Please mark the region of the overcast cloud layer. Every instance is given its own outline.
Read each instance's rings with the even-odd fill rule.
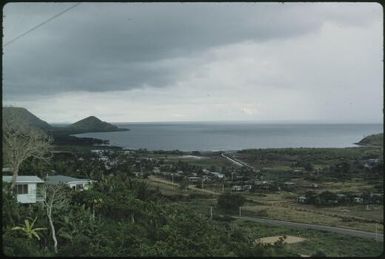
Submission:
[[[262,3],[83,3],[73,9],[5,47],[3,51],[3,104],[25,107],[47,122],[72,122],[93,114],[104,120],[115,122],[144,121],[181,121],[234,120],[267,121],[288,120],[341,122],[382,122],[383,95],[382,6],[374,3],[300,3],[296,4]],[[74,3],[9,3],[4,8],[4,43],[72,5]]]

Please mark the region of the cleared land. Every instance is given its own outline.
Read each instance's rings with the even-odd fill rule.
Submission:
[[[294,236],[279,235],[277,236],[273,236],[261,238],[255,240],[256,243],[269,244],[273,244],[281,239],[283,240],[282,244],[292,244],[302,242],[306,240],[305,238]]]

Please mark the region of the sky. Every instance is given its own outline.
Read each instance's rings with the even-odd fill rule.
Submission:
[[[3,7],[3,105],[24,107],[40,118],[51,123],[74,122],[91,115],[110,122],[223,121],[275,122],[284,121],[347,123],[381,123],[383,119],[383,10],[379,3],[349,3],[82,3],[12,42],[14,38],[74,5],[76,3],[9,3]]]

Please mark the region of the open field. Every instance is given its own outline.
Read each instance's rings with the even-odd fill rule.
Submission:
[[[374,232],[376,231],[376,227],[378,232],[383,232],[383,224],[365,222],[361,222],[357,220],[348,220],[347,218],[343,218],[329,215],[322,213],[322,214],[317,211],[302,211],[292,207],[266,206],[257,205],[257,206],[243,206],[243,214],[249,216],[261,217],[286,221],[303,223],[323,225],[338,227],[342,227],[365,231]]]
[[[335,257],[348,257],[357,256],[361,257],[368,256],[378,256],[383,253],[383,243],[373,240],[336,234],[323,231],[304,229],[295,229],[279,226],[274,226],[240,220],[237,220],[231,223],[239,227],[244,231],[247,232],[250,237],[256,239],[269,236],[282,235],[290,235],[307,239],[302,242],[294,244],[286,244],[284,247],[297,254],[311,255],[318,251],[325,252],[326,256]]]
[[[261,238],[256,239],[255,241],[256,243],[269,244],[273,245],[273,244],[281,239],[283,239],[283,244],[292,244],[302,242],[306,240],[306,239],[301,237],[293,236],[287,235],[289,236],[283,235],[276,235],[278,236],[273,236]]]
[[[153,176],[149,176],[148,179],[143,180],[151,186],[156,188],[158,187],[161,192],[166,195],[186,195],[195,193],[199,193],[204,195],[208,197],[210,197],[214,195],[218,195],[218,193],[208,190],[204,189],[200,189],[190,185],[184,190],[179,189],[179,184],[168,181],[158,177]]]

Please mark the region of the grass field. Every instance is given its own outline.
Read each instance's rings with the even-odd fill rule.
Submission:
[[[321,251],[330,257],[353,257],[378,256],[383,253],[383,243],[373,240],[341,235],[333,233],[315,230],[291,229],[286,227],[265,225],[260,223],[237,220],[231,223],[239,227],[249,235],[252,239],[256,239],[270,236],[281,235],[291,235],[307,239],[302,242],[294,244],[286,244],[285,247],[290,250],[298,254],[311,255],[318,251]]]

